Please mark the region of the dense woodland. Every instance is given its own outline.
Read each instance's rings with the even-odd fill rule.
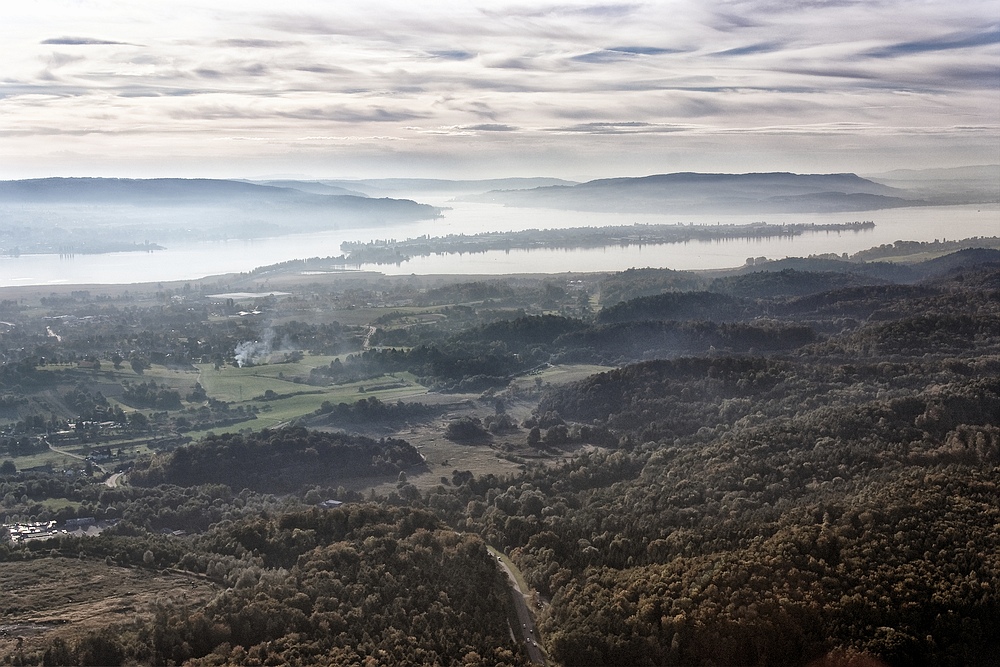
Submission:
[[[341,510],[288,510],[271,516],[220,522],[188,542],[116,532],[87,540],[63,538],[55,548],[87,558],[105,558],[148,568],[172,566],[221,584],[220,593],[204,608],[193,612],[166,604],[157,607],[150,619],[108,629],[73,642],[55,641],[40,655],[28,656],[27,663],[109,665],[116,664],[269,665],[298,664],[424,664],[525,665],[509,629],[509,587],[481,538],[448,530],[429,511],[358,504]]]
[[[158,609],[147,619],[5,659],[11,662],[59,664],[525,664],[529,658],[511,632],[510,587],[486,544],[506,553],[538,595],[538,637],[551,663],[569,665],[755,665],[858,664],[871,657],[890,665],[993,665],[1000,643],[1000,253],[973,249],[917,265],[850,272],[847,260],[766,264],[719,277],[651,269],[622,272],[579,285],[468,283],[425,292],[429,303],[463,299],[429,318],[387,308],[378,323],[377,344],[361,350],[358,330],[345,326],[287,325],[282,334],[348,352],[302,381],[308,385],[405,372],[441,392],[479,392],[484,417],[453,420],[440,434],[471,448],[497,448],[494,436],[522,441],[519,472],[502,475],[455,470],[427,488],[406,481],[425,470],[403,427],[441,416],[428,404],[364,400],[321,407],[301,423],[353,430],[384,421],[398,426],[397,435],[379,439],[296,427],[214,435],[137,461],[126,486],[113,489],[41,472],[10,472],[0,478],[3,510],[9,518],[91,516],[120,520],[98,538],[69,537],[0,548],[3,559],[95,558],[117,567],[182,570],[224,586],[203,610]],[[541,369],[574,361],[614,366],[580,381],[525,390],[516,382]],[[46,374],[10,347],[3,388],[45,386]],[[345,480],[372,474],[396,481],[393,493],[373,497],[342,488]],[[51,418],[21,419],[3,443],[9,453],[26,446]],[[161,386],[130,384],[131,400],[159,400]],[[517,423],[506,410],[530,400],[530,415]],[[75,390],[79,405],[101,400],[82,386]],[[348,502],[335,510],[313,506],[328,497]],[[185,529],[186,536],[158,535],[160,528]],[[55,510],[51,498],[72,501]]]
[[[201,484],[217,483],[238,489],[246,488],[263,492],[291,492],[309,483],[336,482],[346,478],[395,474],[422,464],[421,455],[406,441],[389,438],[377,441],[367,437],[312,431],[299,427],[275,431],[265,430],[258,433],[212,435],[195,444],[182,446],[164,456],[138,464],[130,473],[131,483],[141,486],[154,486],[165,483],[180,486],[197,486]]]

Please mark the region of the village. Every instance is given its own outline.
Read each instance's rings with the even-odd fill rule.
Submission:
[[[109,520],[99,521],[92,517],[71,518],[63,522],[50,521],[32,521],[7,523],[0,525],[0,538],[16,545],[63,536],[86,537],[97,536],[106,529],[116,524],[118,520]]]

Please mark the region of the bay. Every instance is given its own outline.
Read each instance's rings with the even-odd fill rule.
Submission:
[[[616,271],[637,267],[663,267],[681,270],[730,268],[743,265],[748,257],[766,257],[770,259],[828,253],[851,253],[898,240],[927,241],[1000,235],[1000,205],[904,208],[856,213],[742,215],[612,214],[539,209],[507,208],[493,204],[458,202],[442,197],[435,200],[414,195],[417,200],[448,208],[442,218],[411,223],[293,235],[264,239],[172,244],[163,251],[64,256],[54,255],[28,255],[0,258],[0,286],[79,284],[120,284],[190,280],[213,275],[246,272],[261,266],[302,258],[338,256],[342,241],[363,241],[499,231],[643,224],[840,223],[871,219],[877,225],[871,230],[809,233],[794,237],[689,242],[677,244],[571,249],[493,251],[473,254],[443,254],[414,258],[398,265],[365,265],[351,268],[381,272],[389,275],[468,274],[472,275]]]

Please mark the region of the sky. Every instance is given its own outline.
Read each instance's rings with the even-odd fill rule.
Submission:
[[[881,173],[889,170],[1000,163],[1000,4],[995,0],[668,0],[660,2],[429,2],[261,0],[21,0],[4,4],[0,27],[0,179],[56,176],[314,178],[554,176],[575,180],[681,171],[737,172],[764,171]]]

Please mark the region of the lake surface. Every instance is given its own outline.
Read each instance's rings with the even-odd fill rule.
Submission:
[[[748,257],[779,258],[827,253],[851,253],[898,240],[926,241],[1000,235],[1000,206],[923,207],[858,213],[746,215],[615,214],[508,208],[492,204],[455,202],[414,195],[416,200],[450,208],[441,219],[358,229],[346,229],[265,239],[173,244],[163,251],[64,256],[54,255],[26,255],[18,257],[0,257],[0,286],[76,284],[111,284],[195,279],[211,275],[249,271],[257,267],[300,258],[339,256],[342,241],[365,241],[492,231],[642,224],[662,224],[838,223],[872,219],[876,228],[864,231],[806,233],[792,238],[751,239],[571,250],[518,250],[419,257],[398,265],[363,265],[359,268],[392,275],[552,273],[625,270],[634,267],[663,267],[681,270],[741,267]]]

